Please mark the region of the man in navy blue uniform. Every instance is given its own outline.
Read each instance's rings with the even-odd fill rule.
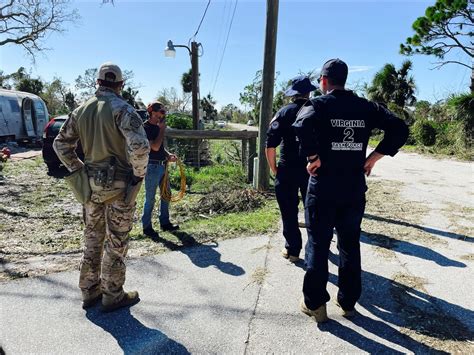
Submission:
[[[309,101],[302,107],[293,126],[300,141],[302,152],[308,159],[307,169],[311,176],[309,182],[305,208],[305,213],[308,235],[305,256],[307,267],[303,285],[303,298],[301,302],[301,311],[308,315],[315,317],[317,322],[327,321],[326,303],[331,299],[326,289],[328,278],[328,255],[334,227],[338,237],[339,258],[337,303],[342,309],[344,316],[349,317],[355,314],[355,305],[361,294],[360,226],[364,214],[366,185],[364,173],[369,176],[376,162],[386,155],[394,156],[408,138],[408,128],[404,122],[382,106],[359,97],[344,88],[348,72],[348,66],[339,59],[332,59],[324,64],[318,80],[323,95]],[[367,158],[366,150],[370,134],[375,127],[384,131],[384,138]]]
[[[298,112],[308,99],[310,92],[317,89],[306,76],[300,76],[293,79],[290,87],[285,91],[285,95],[292,97],[292,102],[279,110],[271,121],[267,134],[266,147],[266,156],[269,166],[275,177],[275,191],[283,222],[283,234],[286,241],[285,247],[282,251],[282,255],[291,262],[297,262],[302,248],[302,240],[298,222],[298,206],[299,202],[298,191],[300,191],[303,201],[305,200],[309,176],[306,167],[306,156],[300,156],[300,148],[292,125],[295,121]],[[276,149],[280,145],[280,159],[277,167],[276,160]]]

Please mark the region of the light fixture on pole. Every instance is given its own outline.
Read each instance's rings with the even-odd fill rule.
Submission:
[[[175,46],[171,40],[169,40],[167,46],[164,51],[166,57],[174,58],[176,54]]]
[[[195,42],[191,42],[191,48],[185,45],[176,45],[170,40],[169,40],[165,49],[164,53],[166,57],[174,58],[176,53],[175,47],[186,48],[188,51],[190,56],[192,68],[192,102],[193,124],[193,129],[197,130],[199,126],[199,80],[198,57],[199,57],[198,52],[199,46],[203,46],[199,43]]]

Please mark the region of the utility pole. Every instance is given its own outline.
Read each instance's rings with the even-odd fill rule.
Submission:
[[[196,130],[199,128],[199,77],[198,54],[198,50],[199,44],[193,41],[191,44],[191,54],[192,76],[192,109],[193,125],[193,129]]]
[[[279,0],[267,0],[266,32],[265,37],[265,41],[264,60],[262,78],[262,97],[259,122],[259,142],[258,163],[257,186],[258,190],[265,191],[269,189],[269,168],[266,160],[265,151],[266,134],[272,114],[273,97],[275,74],[275,61],[277,34]]]
[[[187,49],[190,56],[192,69],[192,107],[193,129],[196,130],[199,128],[199,70],[198,59],[199,55],[198,51],[201,44],[196,42],[195,41],[191,42],[191,49],[186,45],[175,45],[170,39],[164,51],[165,56],[168,57],[174,58],[176,53],[175,47],[176,48],[178,47]]]

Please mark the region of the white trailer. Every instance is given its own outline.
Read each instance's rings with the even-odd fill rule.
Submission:
[[[36,95],[29,93],[19,91],[0,89],[0,141],[35,142],[41,141],[44,128],[49,119],[48,113],[46,105],[42,99]]]

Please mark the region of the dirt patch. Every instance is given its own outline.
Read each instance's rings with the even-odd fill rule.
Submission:
[[[46,174],[46,169],[40,158],[16,162],[8,161],[5,165],[3,174],[0,178],[0,196],[2,203],[0,210],[0,281],[21,277],[35,276],[44,274],[54,270],[63,270],[69,268],[70,260],[75,264],[80,257],[81,249],[81,230],[82,210],[80,205],[76,203],[72,195],[62,180],[54,179]]]
[[[362,224],[362,228],[363,232],[374,246],[376,251],[383,256],[387,258],[391,258],[395,257],[394,249],[402,242],[409,242],[413,241],[430,247],[434,244],[442,245],[448,242],[431,233],[422,224],[423,218],[428,214],[428,208],[423,204],[416,202],[408,202],[402,198],[400,192],[403,187],[403,183],[385,180],[377,180],[368,182],[367,203],[364,218]]]
[[[429,296],[424,286],[428,282],[424,279],[406,274],[400,273],[394,276],[390,290],[392,296],[395,302],[397,312],[403,320],[403,324],[401,324],[401,332],[420,342],[431,348],[444,352],[466,354],[473,353],[474,347],[471,342],[474,338],[474,334],[461,322],[456,318],[444,312],[433,297]]]
[[[447,202],[447,207],[443,209],[443,212],[448,215],[449,220],[450,224],[450,228],[453,229],[455,233],[459,235],[458,238],[460,240],[472,240],[474,237],[474,208],[469,207],[460,205],[452,202]]]
[[[460,259],[470,261],[474,261],[474,254],[470,253],[472,254],[468,254],[460,256]]]
[[[266,268],[262,267],[257,267],[254,271],[251,276],[251,283],[255,283],[260,286],[261,285],[263,284],[268,273],[268,271]]]

